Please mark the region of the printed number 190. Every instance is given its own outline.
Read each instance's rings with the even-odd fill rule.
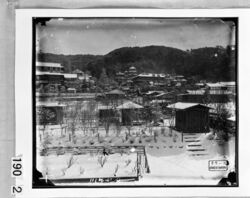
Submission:
[[[21,177],[22,175],[22,158],[20,157],[14,157],[12,158],[12,162],[11,173],[12,177],[17,178],[17,177]]]

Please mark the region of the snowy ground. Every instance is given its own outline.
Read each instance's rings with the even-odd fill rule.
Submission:
[[[126,140],[125,132],[129,132],[123,127],[119,136],[116,135],[114,126],[111,129],[107,137],[104,129],[100,127],[98,131],[99,139],[96,134],[89,133],[85,134],[80,130],[75,131],[75,141],[69,141],[69,133],[61,133],[60,129],[54,126],[54,129],[48,128],[45,133],[50,135],[42,135],[47,141],[46,147],[65,146],[63,147],[92,146],[115,146],[128,145],[126,146],[140,145],[145,146],[148,162],[150,169],[150,173],[144,173],[139,181],[124,183],[122,185],[216,185],[220,179],[235,169],[235,138],[231,136],[227,143],[222,142],[212,135],[212,133],[202,134],[193,133],[191,134],[184,134],[183,139],[181,133],[171,130],[167,127],[154,127],[151,134],[148,130],[144,130],[144,134],[140,134],[142,127],[140,126],[132,128],[131,133]],[[39,144],[37,150],[37,160],[38,170],[45,174],[53,178],[71,178],[94,177],[113,177],[118,165],[117,176],[135,176],[134,168],[136,161],[136,153],[131,153],[122,155],[118,154],[109,155],[106,163],[102,168],[98,162],[98,155],[92,155],[88,154],[82,155],[75,155],[73,158],[75,163],[70,168],[65,169],[70,158],[70,154],[58,155],[40,156],[39,151],[45,145]],[[220,160],[224,159],[229,161],[228,171],[208,171],[208,160]],[[109,185],[121,185],[119,182],[117,183],[112,183]],[[132,161],[127,165],[126,164],[128,160]],[[95,182],[94,185],[102,185]],[[38,135],[38,142],[40,141]]]
[[[38,170],[42,171],[43,175],[47,175],[48,179],[52,179],[75,178],[85,178],[108,177],[136,176],[136,152],[128,155],[126,153],[122,156],[119,154],[114,154],[106,156],[85,154],[86,155],[77,155],[73,156],[70,154],[60,155],[56,156],[56,155],[45,156],[40,158],[41,162],[38,166]],[[99,159],[106,160],[102,167]],[[72,161],[70,165],[70,160]]]

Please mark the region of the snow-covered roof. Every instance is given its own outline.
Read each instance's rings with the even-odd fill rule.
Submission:
[[[160,97],[166,95],[168,93],[161,93],[157,95],[156,96],[156,97]]]
[[[196,86],[204,86],[204,83],[195,83]]]
[[[163,103],[167,101],[165,100],[160,100],[154,99],[156,100],[152,100],[150,103],[152,104],[157,103]]]
[[[110,95],[115,94],[120,95],[124,95],[126,94],[122,91],[117,89],[110,91],[105,94],[112,94]]]
[[[36,71],[36,75],[59,75],[63,76],[63,73],[50,72],[46,72]]]
[[[140,109],[144,107],[142,106],[137,104],[131,101],[130,101],[123,103],[123,104],[118,106],[117,109]]]
[[[66,90],[72,91],[76,90],[76,88],[69,88]]]
[[[44,62],[36,62],[36,66],[38,67],[42,66],[43,67],[52,67],[63,68],[63,66],[59,63]]]
[[[230,81],[232,82],[219,82],[222,84],[226,86],[235,86],[236,84],[236,82],[234,81]]]
[[[165,74],[161,74],[147,73],[142,73],[137,76],[139,77],[160,77],[164,78],[167,76]]]
[[[36,106],[41,107],[65,107],[66,105],[58,103],[59,102],[38,102],[37,101]]]
[[[225,86],[223,84],[219,83],[207,83],[205,84],[209,87],[220,87]]]
[[[210,108],[206,106],[198,103],[188,103],[182,102],[178,102],[167,106],[169,108],[182,110],[190,108],[196,106],[202,106],[208,108]]]
[[[100,110],[104,110],[113,109],[114,107],[107,105],[99,105],[98,108]]]
[[[229,82],[223,82],[211,83],[207,83],[205,84],[209,87],[216,87],[231,86],[235,86],[236,83],[233,81]]]
[[[197,90],[187,90],[186,92],[189,94],[196,94],[199,95],[197,94],[201,95],[205,93],[205,90],[201,89]]]
[[[165,92],[163,91],[154,90],[152,91],[148,91],[148,92],[144,94],[149,95],[156,93],[161,94]]]
[[[80,74],[78,73],[82,74],[84,73],[84,72],[78,69],[75,70],[71,73],[74,74]]]
[[[77,78],[77,74],[73,74],[65,73],[63,74],[65,78]]]

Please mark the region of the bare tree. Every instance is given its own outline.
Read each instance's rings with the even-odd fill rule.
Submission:
[[[116,117],[114,120],[114,124],[116,132],[116,133],[117,138],[120,134],[122,129],[122,123],[119,118]]]
[[[117,102],[114,101],[116,100],[113,100],[107,97],[105,97],[102,101],[102,102],[106,107],[106,109],[102,111],[102,115],[101,120],[100,120],[104,127],[106,134],[107,137],[109,135],[109,131],[110,127],[115,121],[117,115],[117,111],[116,106],[117,108]]]
[[[211,125],[214,130],[214,134],[217,133],[217,134],[221,133],[222,135],[223,140],[227,141],[228,139],[228,130],[229,132],[228,123],[228,119],[231,115],[228,108],[226,107],[225,103],[216,103],[213,110],[214,112],[214,118],[211,124]]]
[[[131,131],[133,127],[133,122],[136,118],[136,113],[134,109],[125,109],[127,110],[123,110],[123,117],[125,126],[128,131],[128,135],[130,136],[131,135]]]
[[[113,118],[111,114],[113,114],[109,111],[107,111],[105,112],[105,116],[106,117],[102,118],[102,121],[106,134],[107,137],[109,134],[109,130],[113,120]]]
[[[107,157],[105,156],[98,156],[97,163],[98,161],[98,165],[99,163],[102,168],[104,165],[107,161]]]
[[[69,129],[71,132],[72,136],[75,136],[75,132],[77,128],[77,125],[79,121],[79,111],[81,107],[81,105],[78,101],[76,104],[77,105],[72,106],[68,106],[67,109],[66,115],[67,125]],[[72,139],[69,133],[69,141],[73,140]]]
[[[88,128],[87,123],[88,117],[87,119],[88,115],[89,112],[88,111],[82,108],[80,110],[79,117],[80,127],[83,132],[84,135],[86,135],[86,132]]]
[[[152,135],[153,129],[153,124],[154,116],[153,111],[151,106],[146,106],[143,111],[142,116],[146,124],[146,128],[148,128],[150,135]]]
[[[64,110],[65,112],[64,108],[61,113],[62,113],[62,119],[59,120],[59,122],[61,133],[61,138],[63,135],[63,129],[67,130],[66,129],[65,122],[65,114]]]
[[[172,138],[173,133],[172,135],[173,131],[172,131],[175,125],[175,118],[176,112],[174,108],[172,108],[170,113],[168,121],[169,121],[169,126],[170,134],[169,134]]]

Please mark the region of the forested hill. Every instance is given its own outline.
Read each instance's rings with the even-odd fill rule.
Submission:
[[[45,53],[41,53],[37,56],[39,61],[50,62],[57,62],[62,64],[65,68],[65,72],[69,72],[75,69],[79,69],[83,71],[89,70],[92,75],[98,78],[104,67],[111,78],[117,71],[125,71],[131,66],[135,66],[138,72],[163,72],[180,74],[188,77],[195,76],[199,79],[203,79],[211,81],[224,81],[235,80],[235,57],[234,52],[229,47],[225,48],[221,47],[208,47],[190,50],[189,52],[174,48],[162,46],[147,46],[145,47],[127,47],[116,49],[105,55],[60,55]]]

